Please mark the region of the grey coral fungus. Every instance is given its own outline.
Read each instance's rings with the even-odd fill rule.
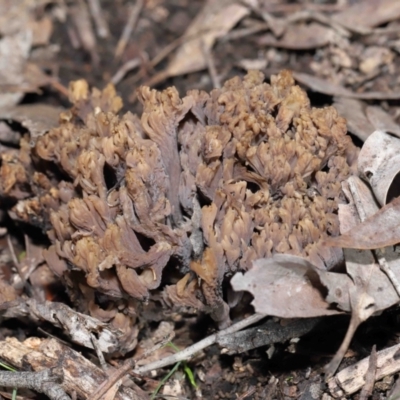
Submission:
[[[262,73],[253,71],[242,79],[235,77],[210,93],[190,91],[181,99],[174,87],[160,92],[144,87],[138,90],[144,111],[140,119],[129,112],[120,118],[117,114],[123,104],[112,86],[90,92],[86,83],[81,80],[70,85],[73,108],[61,115],[59,126],[38,139],[31,155],[33,168],[39,170],[41,179],[24,176],[25,156],[20,162],[15,154],[3,155],[1,193],[20,199],[13,212],[20,218],[46,228],[52,243],[45,255],[50,268],[67,279],[74,271],[81,271],[86,279],[88,297],[95,290],[111,297],[145,299],[160,286],[163,271],[172,258],[182,278],[177,283],[164,286],[164,299],[173,303],[209,310],[222,327],[229,321],[229,308],[222,298],[222,281],[238,270],[247,270],[256,259],[282,253],[302,255],[323,269],[337,263],[338,253],[319,244],[326,235],[339,235],[337,209],[341,199],[341,182],[351,173],[348,161],[356,150],[346,132],[346,124],[333,107],[312,108],[305,92],[295,83],[289,70],[271,77],[271,84],[265,83]],[[51,170],[48,163],[56,163],[59,174]],[[34,196],[27,199],[28,186]]]

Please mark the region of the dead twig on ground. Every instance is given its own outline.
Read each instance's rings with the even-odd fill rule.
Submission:
[[[39,372],[20,372],[0,371],[0,386],[15,388],[22,388],[34,390],[40,393],[43,393],[53,400],[71,400],[70,398],[59,384],[57,384],[63,380],[63,374],[62,369],[56,368],[46,369]]]
[[[370,363],[370,356],[362,360],[357,363],[346,368],[337,373],[328,383],[329,388],[331,393],[335,398],[348,396],[360,390],[366,383],[367,373]],[[400,363],[396,356],[400,350],[400,345],[396,345],[377,352],[376,373],[375,381],[380,380],[386,376],[396,374],[400,369]]]
[[[109,28],[107,23],[102,12],[102,9],[99,0],[88,0],[88,2],[89,8],[96,26],[97,35],[101,38],[107,38],[109,35]]]
[[[207,47],[205,43],[204,42],[203,49],[204,57],[205,57],[209,74],[210,74],[211,80],[214,88],[221,88],[221,82],[216,70],[214,59],[209,48]]]
[[[99,400],[104,395],[122,378],[127,374],[130,369],[134,367],[135,363],[134,359],[130,358],[118,369],[101,384],[96,391],[88,400]]]
[[[176,363],[180,361],[185,361],[191,359],[195,354],[217,342],[223,336],[231,334],[255,323],[266,317],[264,314],[255,314],[219,332],[215,333],[177,353],[146,365],[136,368],[133,372],[137,374],[143,374],[147,372],[165,367]]]
[[[121,57],[129,40],[130,37],[136,26],[139,16],[144,4],[144,0],[137,0],[136,4],[132,8],[127,22],[122,33],[115,50],[115,59],[119,60]]]
[[[128,72],[137,67],[141,64],[141,59],[138,57],[135,58],[130,60],[123,64],[114,75],[111,79],[111,82],[115,85],[117,85],[125,76]]]
[[[376,345],[374,345],[371,352],[368,369],[365,375],[365,384],[362,389],[359,400],[367,400],[372,394],[375,382],[376,377],[377,365],[377,358]]]
[[[96,50],[96,38],[94,34],[89,12],[87,5],[81,0],[77,4],[69,9],[70,16],[72,20],[78,36],[80,43],[86,51],[90,54],[92,61],[94,65],[98,65],[100,60],[98,54]]]

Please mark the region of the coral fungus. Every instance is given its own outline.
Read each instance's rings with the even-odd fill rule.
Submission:
[[[326,235],[339,235],[337,209],[341,199],[341,182],[351,173],[348,161],[355,149],[346,133],[346,124],[333,107],[312,108],[305,92],[295,84],[290,72],[286,71],[271,77],[271,84],[265,83],[262,73],[252,71],[244,79],[234,78],[210,93],[190,91],[181,99],[174,87],[160,92],[143,87],[137,91],[144,110],[141,118],[129,113],[118,117],[122,103],[112,86],[90,92],[85,82],[77,81],[69,87],[74,107],[61,115],[60,125],[38,139],[31,153],[31,163],[12,154],[3,154],[1,194],[20,200],[12,211],[16,217],[40,226],[47,231],[52,244],[45,254],[49,267],[73,286],[70,276],[75,270],[83,273],[91,297],[94,290],[115,299],[147,299],[151,290],[160,287],[163,271],[169,262],[181,275],[181,280],[163,286],[165,301],[209,310],[221,326],[227,324],[229,307],[222,298],[222,281],[237,271],[249,269],[253,260],[279,253],[303,255],[322,268],[330,268],[341,256],[319,244]],[[25,168],[38,171],[30,177]]]

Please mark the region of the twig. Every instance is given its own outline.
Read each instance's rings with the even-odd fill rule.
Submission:
[[[117,85],[125,76],[129,71],[137,67],[141,64],[141,59],[137,57],[135,58],[130,60],[123,64],[111,79],[111,82],[115,85]]]
[[[107,38],[109,35],[109,29],[106,21],[103,15],[99,1],[100,0],[87,0],[89,5],[89,8],[95,23],[97,33],[100,38]]]
[[[377,358],[376,345],[374,345],[372,349],[371,354],[369,360],[369,364],[368,369],[365,375],[365,383],[360,394],[359,400],[368,400],[368,399],[372,394],[375,382],[376,377],[377,365]]]
[[[203,52],[207,65],[208,71],[210,75],[212,82],[214,88],[219,88],[221,87],[221,83],[217,73],[213,57],[210,50],[203,41]]]
[[[129,372],[129,370],[133,368],[135,364],[138,360],[130,358],[118,369],[107,379],[101,384],[97,390],[88,400],[99,400],[109,389]],[[167,342],[171,340],[171,334],[165,338],[160,342],[151,348],[144,352],[140,359],[144,358],[158,349],[164,346]]]
[[[137,0],[136,4],[132,8],[127,22],[115,50],[115,59],[119,59],[122,55],[128,42],[131,35],[136,25],[139,16],[144,4],[144,0]]]
[[[346,398],[359,390],[364,386],[367,372],[370,364],[370,356],[338,372],[328,383],[329,389],[332,395],[336,398]],[[377,352],[377,363],[376,380],[378,381],[382,379],[386,376],[393,375],[400,371],[400,362],[397,356],[400,352],[400,344],[396,345]]]
[[[135,363],[134,359],[130,358],[118,369],[101,384],[96,391],[88,400],[98,400],[116,383],[124,376],[127,374],[130,369],[134,367]]]
[[[264,314],[255,314],[233,325],[228,328],[207,337],[206,338],[183,350],[170,356],[166,357],[162,359],[137,368],[133,372],[137,374],[143,374],[149,371],[159,369],[177,363],[177,362],[191,359],[195,354],[204,349],[217,342],[222,336],[229,335],[255,323],[266,317]]]
[[[69,92],[68,88],[67,88],[58,81],[55,79],[51,79],[50,84],[51,86],[61,94],[67,98],[69,97]]]
[[[7,238],[7,244],[10,252],[11,258],[21,277],[22,280],[22,272],[20,269],[20,264],[15,252],[15,249],[13,243],[12,243],[10,235],[8,234],[6,238]]]
[[[93,333],[91,331],[90,335],[93,346],[94,349],[98,358],[100,365],[104,372],[107,372],[107,364],[105,360],[104,356],[98,343],[98,341]]]
[[[237,29],[232,31],[228,33],[219,40],[222,42],[226,42],[232,40],[240,39],[254,34],[260,32],[264,31],[269,29],[269,25],[266,23],[259,23],[252,26],[240,29]]]
[[[25,388],[34,390],[38,392],[43,393],[53,400],[71,400],[69,396],[65,392],[58,382],[62,381],[63,377],[62,369],[56,368],[51,369],[47,369],[37,372],[18,372],[0,371],[0,386],[19,388]]]
[[[325,378],[327,382],[333,376],[340,364],[344,357],[346,352],[348,349],[356,331],[360,324],[363,322],[373,314],[374,308],[370,307],[371,303],[370,304],[371,298],[363,293],[358,296],[354,294],[349,293],[351,303],[352,311],[350,323],[345,336],[340,346],[332,360],[325,366]]]
[[[269,12],[278,13],[292,13],[304,10],[304,3],[275,3],[271,2],[271,4],[265,1],[265,10]],[[348,4],[319,4],[307,3],[307,10],[313,10],[323,12],[336,12],[345,10],[348,6]]]
[[[83,0],[79,0],[76,5],[77,6],[70,7],[69,12],[79,37],[81,43],[84,49],[90,54],[92,61],[94,65],[98,65],[100,60],[99,56],[96,51],[96,38],[94,34],[89,12],[88,8],[86,4]]]

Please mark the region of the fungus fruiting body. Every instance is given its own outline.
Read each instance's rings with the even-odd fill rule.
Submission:
[[[243,78],[234,78],[209,93],[191,90],[182,99],[175,88],[158,91],[143,87],[138,90],[138,97],[144,106],[141,117],[128,113],[119,117],[122,102],[111,85],[102,91],[89,89],[83,80],[70,85],[70,98],[74,107],[60,116],[60,125],[37,139],[32,150],[23,137],[20,152],[2,153],[0,195],[19,200],[12,212],[14,217],[39,226],[48,234],[52,244],[44,253],[51,270],[91,300],[90,312],[123,326],[125,318],[135,319],[130,299],[146,300],[152,291],[159,288],[167,265],[179,272],[180,280],[167,280],[162,285],[164,301],[210,311],[221,326],[228,324],[229,307],[222,297],[222,283],[236,271],[249,269],[254,260],[280,253],[302,255],[321,268],[330,268],[340,257],[337,251],[320,246],[323,237],[339,235],[337,211],[342,198],[341,183],[352,172],[348,162],[355,150],[346,132],[346,124],[333,107],[312,108],[306,93],[294,81],[289,71],[283,71],[266,84],[262,73],[253,71]],[[113,300],[115,308],[102,309],[94,302],[94,292]]]

